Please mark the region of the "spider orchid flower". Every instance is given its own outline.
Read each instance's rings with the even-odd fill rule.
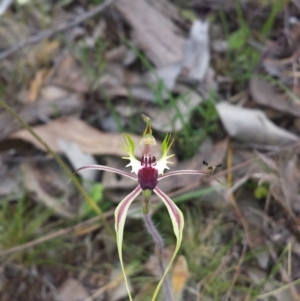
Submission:
[[[129,134],[124,134],[125,145],[123,147],[129,156],[122,158],[129,160],[129,164],[125,167],[132,167],[131,174],[111,167],[99,165],[91,165],[83,166],[75,171],[87,169],[96,169],[116,173],[129,178],[137,182],[137,187],[120,202],[115,211],[115,226],[117,247],[121,266],[130,301],[132,300],[125,272],[122,255],[122,249],[123,235],[126,216],[129,208],[132,203],[137,196],[142,193],[143,197],[143,213],[148,215],[150,208],[150,198],[152,191],[156,194],[166,206],[172,222],[173,228],[177,241],[174,253],[169,264],[165,270],[163,275],[155,290],[152,301],[155,301],[164,280],[174,260],[182,241],[182,234],[184,226],[184,218],[182,213],[173,201],[158,187],[160,181],[168,177],[172,176],[192,174],[198,175],[200,174],[209,175],[209,173],[193,170],[184,170],[169,172],[164,174],[165,169],[169,169],[168,164],[172,163],[167,160],[175,155],[168,154],[174,140],[171,140],[171,135],[167,133],[162,143],[162,156],[158,161],[151,153],[152,147],[156,145],[156,141],[152,134],[150,118],[143,116],[147,124],[140,145],[142,153],[141,161],[135,158],[134,154],[135,146],[134,142]]]

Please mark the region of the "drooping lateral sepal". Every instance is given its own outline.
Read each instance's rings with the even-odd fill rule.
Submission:
[[[128,195],[120,202],[115,211],[115,223],[116,239],[119,258],[127,290],[130,301],[132,301],[132,298],[130,292],[126,275],[123,262],[122,253],[122,247],[123,237],[125,222],[127,214],[129,207],[136,197],[141,193],[142,189],[138,186]]]
[[[157,286],[151,301],[155,301],[158,295],[159,291],[166,276],[173,262],[180,247],[182,240],[182,234],[184,226],[184,219],[183,215],[181,211],[171,199],[162,191],[157,187],[153,190],[155,192],[157,196],[161,199],[166,206],[172,222],[174,234],[175,234],[177,240],[175,250],[170,262],[167,267],[162,277]]]

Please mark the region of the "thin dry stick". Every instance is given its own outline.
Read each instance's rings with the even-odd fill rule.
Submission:
[[[86,192],[72,171],[68,167],[60,157],[49,147],[47,143],[36,134],[32,129],[19,115],[2,100],[0,98],[0,105],[28,131],[38,142],[42,144],[47,151],[51,154],[60,166],[64,171],[71,179],[79,192],[88,203],[95,211],[101,219],[108,233],[112,236],[114,236],[113,232],[110,226],[107,222],[104,216],[102,211],[90,197]]]
[[[231,192],[230,191],[229,196],[230,200],[233,207],[237,216],[241,223],[244,229],[247,242],[251,249],[252,245],[251,240],[249,235],[249,231],[247,222],[239,208],[236,201],[233,193]],[[232,148],[230,144],[229,143],[227,158],[227,168],[230,169],[232,168]],[[233,176],[231,171],[229,171],[227,177],[227,182],[228,188],[229,190],[232,186],[233,180]]]
[[[300,279],[298,279],[294,281],[277,289],[274,290],[267,293],[261,294],[256,297],[256,300],[260,300],[265,299],[273,295],[277,295],[278,293],[282,293],[282,292],[299,284],[300,284]]]
[[[6,58],[12,54],[18,51],[26,46],[36,43],[44,39],[47,39],[51,37],[55,34],[66,30],[78,25],[86,20],[95,16],[103,10],[109,5],[111,4],[113,0],[107,0],[90,11],[83,14],[82,14],[74,20],[70,22],[67,22],[60,24],[55,28],[42,31],[36,35],[31,37],[24,41],[22,41],[16,44],[10,48],[0,53],[0,60],[2,60]]]
[[[93,224],[98,221],[99,217],[94,217],[90,219],[82,222],[76,225],[68,227],[69,228],[62,229],[39,238],[31,241],[27,243],[1,251],[0,252],[0,257],[6,256],[17,252],[23,251],[30,248],[34,247],[45,242],[67,234],[73,234],[79,236],[87,233],[88,232],[83,232],[83,228],[84,228]],[[111,217],[113,214],[114,210],[112,210],[105,213],[104,214],[105,218]],[[95,230],[95,228],[90,228],[89,227],[90,231]],[[98,227],[101,225],[97,225]]]

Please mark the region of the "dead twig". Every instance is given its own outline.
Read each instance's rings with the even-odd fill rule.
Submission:
[[[70,22],[66,22],[58,25],[57,27],[39,32],[38,34],[18,43],[6,50],[0,53],[0,60],[4,59],[28,45],[34,44],[44,39],[46,39],[50,38],[55,34],[69,29],[95,16],[103,10],[113,2],[113,0],[106,0],[105,2],[97,6],[90,11],[80,15],[74,20]]]

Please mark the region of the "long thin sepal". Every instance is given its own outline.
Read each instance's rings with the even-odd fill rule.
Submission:
[[[81,170],[88,169],[96,169],[111,172],[119,174],[125,176],[134,180],[137,180],[137,177],[130,174],[114,168],[106,166],[100,165],[87,165],[82,167],[81,167],[74,171],[76,172],[73,173],[76,173]]]
[[[162,180],[163,179],[171,176],[182,175],[186,175],[190,174],[195,175],[206,175],[213,178],[214,179],[221,184],[224,184],[221,182],[215,177],[211,174],[207,172],[205,172],[194,170],[178,170],[180,171],[175,171],[169,172],[165,174],[161,175],[158,177],[158,181]]]
[[[159,180],[172,176],[179,175],[186,175],[190,174],[197,175],[210,175],[206,172],[205,172],[194,170],[177,170],[179,171],[175,171],[169,172],[165,174],[159,176],[158,179]]]
[[[124,267],[122,255],[122,248],[123,236],[124,228],[127,212],[129,208],[129,207],[136,197],[141,193],[142,189],[138,186],[128,195],[120,202],[115,211],[115,223],[116,239],[118,251],[119,258],[124,278],[125,283],[130,301],[132,301],[132,299]]]
[[[180,210],[170,198],[162,191],[157,187],[153,190],[157,195],[163,202],[166,206],[170,216],[172,222],[174,233],[176,237],[177,241],[174,253],[169,264],[168,265],[162,277],[157,286],[151,301],[155,301],[157,298],[159,291],[166,276],[173,262],[180,247],[182,240],[182,233],[184,226],[184,218],[182,213]]]

